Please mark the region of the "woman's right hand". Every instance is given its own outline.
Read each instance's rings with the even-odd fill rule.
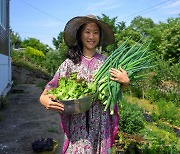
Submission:
[[[58,112],[62,113],[64,110],[64,104],[63,104],[59,101],[56,100],[55,96],[51,94],[47,94],[47,91],[49,90],[45,89],[41,95],[40,97],[40,101],[41,103],[46,109],[51,110],[56,110]]]

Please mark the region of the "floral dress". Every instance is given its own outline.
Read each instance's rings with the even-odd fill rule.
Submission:
[[[62,153],[73,154],[106,154],[111,153],[111,148],[118,130],[118,124],[119,120],[118,111],[116,106],[114,115],[110,115],[108,111],[104,112],[104,106],[98,101],[93,103],[92,109],[91,107],[89,111],[82,113],[69,115],[65,114],[60,114],[61,120],[61,125],[64,132],[65,137],[64,142],[63,149]],[[92,76],[100,67],[104,62],[106,58],[104,55],[96,53],[94,57],[90,60],[88,60],[82,56],[82,59],[80,63],[75,65],[70,59],[66,59],[60,66],[54,76],[52,80],[46,85],[46,89],[54,88],[57,87],[58,79],[63,76],[68,76],[72,72],[78,72],[78,76],[83,78],[88,81],[92,81]]]

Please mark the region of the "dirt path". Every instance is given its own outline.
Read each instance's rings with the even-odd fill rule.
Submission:
[[[17,86],[13,87],[12,91],[8,97],[9,102],[9,106],[5,109],[0,110],[1,118],[3,114],[3,118],[0,122],[0,154],[34,154],[33,149],[32,151],[31,143],[38,139],[45,138],[52,138],[58,141],[58,147],[55,154],[60,154],[62,146],[63,140],[63,136],[62,131],[59,125],[60,121],[59,115],[56,112],[47,110],[39,103],[39,97],[42,91],[42,89],[38,87],[34,84],[18,84]]]

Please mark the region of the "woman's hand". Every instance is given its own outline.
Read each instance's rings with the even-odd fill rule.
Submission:
[[[47,94],[47,91],[49,90],[45,89],[41,95],[40,97],[40,101],[41,103],[46,109],[51,110],[56,110],[57,112],[61,112],[61,114],[64,110],[64,105],[60,102],[56,100],[54,99],[56,99],[54,95],[51,94]]]
[[[111,68],[110,71],[110,75],[111,75],[110,79],[114,81],[116,81],[122,84],[123,85],[123,89],[128,85],[130,81],[126,71],[121,68],[120,69],[120,70],[113,68]]]

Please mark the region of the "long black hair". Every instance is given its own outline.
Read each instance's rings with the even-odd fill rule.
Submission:
[[[83,28],[85,25],[81,25],[79,29],[78,28],[76,36],[77,44],[78,45],[69,47],[68,51],[66,56],[68,56],[66,57],[73,61],[74,64],[77,64],[81,62],[81,57],[83,49],[83,45],[81,39],[81,32]]]
[[[81,32],[85,25],[86,24],[81,25],[79,29],[78,28],[76,36],[77,44],[78,45],[69,47],[66,57],[73,61],[74,64],[77,64],[81,62],[81,57],[83,53],[83,46],[81,38]],[[101,29],[99,25],[98,25],[100,32],[100,39],[101,37]],[[99,42],[100,44],[100,41]]]

